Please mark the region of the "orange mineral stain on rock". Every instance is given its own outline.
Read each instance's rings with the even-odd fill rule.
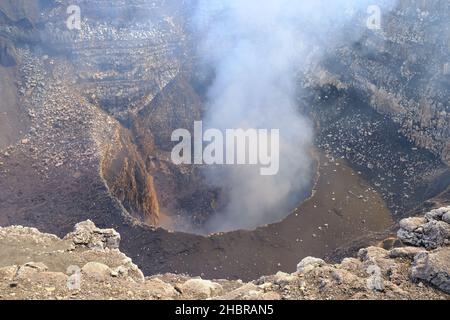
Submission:
[[[130,215],[149,225],[154,226],[159,225],[160,211],[158,197],[152,175],[147,170],[145,163],[133,144],[127,130],[118,129],[114,140],[106,150],[103,156],[102,167],[102,174],[111,192],[123,205]]]

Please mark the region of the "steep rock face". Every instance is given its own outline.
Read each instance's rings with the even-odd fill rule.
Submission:
[[[41,20],[40,9],[45,5],[44,1],[38,1],[16,0],[5,0],[0,3],[0,21],[4,26],[6,23],[10,24],[21,25],[30,28]]]
[[[17,97],[18,90],[16,82],[17,72],[17,54],[14,39],[16,30],[30,30],[31,26],[30,20],[35,21],[39,15],[35,2],[23,1],[2,1],[0,4],[0,94],[2,101],[0,112],[0,148],[4,148],[14,142],[19,140],[27,126],[27,122],[19,105]]]
[[[353,88],[343,86],[320,85],[312,93],[308,92],[305,97],[306,103],[301,103],[317,123],[316,145],[325,151],[331,161],[335,159],[347,159],[353,168],[366,178],[382,196],[393,215],[399,218],[408,216],[412,210],[418,210],[427,201],[434,198],[442,193],[440,200],[436,199],[436,206],[448,204],[448,196],[445,196],[445,190],[449,188],[450,180],[450,169],[440,158],[424,148],[420,148],[398,132],[402,129],[393,119],[374,110],[369,100],[362,94]]]
[[[142,1],[125,2],[119,1],[112,2],[98,0],[94,1],[80,1],[65,2],[48,12],[50,19],[41,32],[42,41],[49,44],[52,49],[70,55],[71,60],[77,67],[76,74],[77,80],[89,102],[99,106],[119,120],[126,122],[132,114],[136,114],[144,107],[148,105],[159,92],[180,73],[182,55],[185,47],[185,36],[179,22],[174,20],[175,14],[167,12],[168,8],[164,2]],[[82,20],[81,30],[68,30],[65,24],[67,15],[65,10],[69,4],[79,6]]]
[[[0,8],[1,16],[3,16],[3,19],[18,22],[26,20],[31,24],[33,24],[40,21],[40,9],[47,4],[53,1],[44,1],[40,0],[38,1],[16,0],[5,0],[0,3]]]
[[[157,225],[159,221],[159,202],[156,193],[159,188],[166,190],[165,186],[177,170],[165,173],[167,156],[158,154],[160,149],[169,147],[171,131],[178,128],[192,125],[194,117],[199,118],[198,113],[199,104],[191,103],[186,109],[184,121],[174,122],[174,115],[179,111],[185,109],[177,103],[185,96],[192,95],[190,87],[181,74],[183,62],[187,49],[182,17],[171,3],[166,1],[117,1],[113,3],[100,1],[76,1],[69,4],[76,4],[81,8],[82,23],[81,30],[68,31],[64,23],[68,2],[55,7],[48,11],[49,20],[40,32],[41,40],[49,44],[51,49],[60,54],[67,55],[76,67],[74,76],[77,86],[89,102],[101,108],[121,123],[124,128],[111,144],[102,167],[109,188],[131,214],[152,225]],[[155,185],[153,176],[159,173],[159,183]],[[177,101],[164,101],[168,97]],[[167,112],[166,107],[172,108],[172,112]]]
[[[61,60],[70,65],[67,72],[59,76],[57,82],[49,81],[56,87],[70,85],[86,102],[103,110],[122,124],[111,131],[113,141],[103,141],[96,147],[103,157],[101,171],[112,194],[118,198],[131,215],[151,225],[159,224],[159,204],[152,175],[157,169],[152,172],[147,168],[148,159],[155,156],[152,128],[148,119],[145,127],[139,126],[138,149],[134,146],[136,142],[126,127],[132,126],[139,112],[146,108],[159,108],[152,101],[169,83],[174,82],[180,71],[185,38],[175,6],[166,1],[115,1],[82,1],[34,1],[2,2],[0,20],[0,63],[7,66],[17,64],[15,44],[22,42],[33,46],[32,58],[46,60],[41,69],[52,68],[60,65]],[[20,83],[20,93],[27,97],[38,86],[37,96],[22,104],[31,106],[31,110],[40,103],[48,104],[48,89],[43,79],[31,74],[37,72],[37,67],[26,69],[27,79]],[[68,15],[66,11],[69,5],[77,5],[81,8],[82,30],[69,30],[66,25]],[[58,128],[62,130],[65,124],[59,123]],[[36,118],[37,114],[30,110],[32,117]],[[24,60],[18,62],[23,69]],[[32,127],[33,132],[40,128]],[[146,111],[149,117],[152,111]],[[85,119],[79,118],[80,124]]]
[[[5,67],[11,67],[16,65],[16,56],[15,49],[12,43],[8,40],[1,37],[0,38],[0,65],[1,65]]]
[[[198,95],[193,89],[185,75],[179,75],[169,84],[146,106],[139,112],[133,122],[133,129],[138,141],[144,142],[148,139],[146,131],[150,128],[155,143],[158,149],[162,151],[170,152],[174,144],[171,140],[171,135],[174,130],[182,128],[187,129],[192,133],[194,121],[201,121],[201,106],[202,104]],[[139,143],[143,150],[145,152],[145,147],[143,143]]]
[[[26,129],[28,124],[28,120],[24,114],[24,110],[20,107],[17,95],[18,95],[18,87],[16,83],[17,69],[15,66],[16,62],[16,52],[12,53],[7,49],[6,50],[6,56],[2,56],[0,52],[0,96],[2,97],[0,117],[0,150],[19,140],[21,136]],[[0,36],[0,48],[2,45],[2,39]],[[10,44],[5,44],[8,49]]]
[[[426,214],[425,217],[414,217],[405,219],[400,222],[400,229],[397,235],[403,242],[416,246],[422,246],[428,249],[433,249],[450,244],[450,226],[446,218],[444,219],[450,211],[450,207],[445,207],[433,210]]]
[[[426,252],[419,254],[415,257],[413,266],[411,274],[414,279],[426,281],[439,288],[443,291],[450,294],[450,270],[448,266],[448,261],[450,261],[450,247],[445,247],[431,253]]]
[[[450,93],[448,89],[450,85],[450,73],[449,69],[450,53],[448,45],[448,17],[450,13],[450,4],[444,0],[429,2],[414,0],[402,0],[393,11],[384,13],[382,29],[378,31],[364,31],[363,37],[353,46],[340,48],[330,54],[330,59],[310,74],[319,85],[329,84],[338,88],[354,88],[366,96],[375,110],[388,116],[400,125],[401,132],[416,144],[433,152],[449,165],[450,161]]]
[[[154,184],[153,178],[147,170],[146,165],[133,144],[129,135],[124,129],[120,128],[114,138],[108,145],[108,147],[103,156],[102,165],[102,175],[106,180],[112,194],[118,198],[125,207],[133,216],[150,225],[157,225],[159,221],[159,205],[158,196]]]
[[[349,38],[358,33],[358,40],[351,45],[337,47],[326,54],[326,58],[309,70],[303,80],[307,88],[315,88],[305,107],[312,110],[313,117],[319,122],[318,145],[334,156],[347,158],[382,194],[394,216],[405,217],[413,210],[419,210],[428,199],[435,198],[435,203],[426,203],[431,206],[448,204],[448,195],[450,191],[450,176],[448,146],[450,142],[449,93],[449,77],[445,63],[450,60],[446,36],[439,37],[435,34],[447,34],[449,9],[447,1],[425,2],[408,0],[397,2],[395,9],[383,11],[382,26],[381,30],[367,30],[366,25],[367,15],[362,13],[360,22],[352,22],[350,28],[344,29]]]
[[[33,1],[19,0],[17,1],[7,0],[0,2],[0,39],[3,37],[13,41],[13,46],[15,46],[17,42],[22,41],[25,43],[38,43],[40,39],[39,28],[49,19],[40,13],[55,5],[55,1],[51,0],[41,0]]]

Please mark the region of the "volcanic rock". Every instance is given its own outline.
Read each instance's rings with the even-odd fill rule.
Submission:
[[[97,228],[93,222],[89,220],[76,224],[74,232],[67,235],[65,239],[71,239],[76,246],[85,246],[89,248],[94,249],[103,250],[107,248],[112,249],[118,249],[120,244],[120,235],[115,230],[111,229],[101,229]]]
[[[367,287],[369,290],[378,291],[384,291],[384,284],[382,276],[381,269],[376,265],[372,265],[367,268],[367,273],[371,275],[370,276],[367,280]]]
[[[395,248],[389,251],[389,257],[395,259],[399,258],[403,258],[413,260],[416,255],[425,251],[425,249],[424,248],[414,247],[398,247],[400,248]]]
[[[312,257],[305,257],[297,266],[297,272],[300,273],[305,273],[310,271],[317,267],[323,266],[325,263],[326,262],[321,259]]]
[[[442,216],[442,221],[446,222],[446,223],[450,224],[450,212],[448,212]]]
[[[98,281],[104,281],[107,277],[111,276],[111,269],[106,265],[101,263],[95,262],[90,262],[83,266],[82,270],[83,274],[89,277],[91,277]]]
[[[395,248],[390,251],[376,247],[371,247],[360,250],[357,258],[345,258],[341,264],[331,265],[320,259],[309,257],[304,259],[299,263],[298,272],[291,274],[280,272],[273,276],[267,276],[249,283],[239,281],[217,280],[213,281],[171,274],[156,275],[145,279],[138,267],[134,265],[130,259],[117,250],[106,247],[107,239],[112,233],[117,241],[117,235],[113,232],[99,229],[88,221],[75,226],[75,231],[63,239],[47,234],[43,234],[32,228],[14,227],[0,228],[0,247],[7,245],[10,249],[8,256],[0,256],[0,296],[4,297],[44,299],[141,299],[240,299],[244,300],[289,299],[449,299],[449,272],[450,253],[448,245],[428,252],[422,247]],[[27,262],[15,266],[14,262],[26,259],[30,252],[34,253],[34,260],[43,262]],[[77,274],[75,265],[82,265]],[[77,247],[74,251],[74,239],[77,239]],[[412,266],[410,258],[416,253]],[[78,278],[79,288],[71,285],[77,283]]]
[[[400,223],[400,229],[397,235],[399,239],[408,244],[416,246],[422,246],[428,249],[434,249],[440,246],[447,245],[450,240],[450,224],[442,219],[447,214],[450,209],[448,206],[440,209],[433,210],[427,213],[423,219],[419,217],[403,219]]]
[[[224,291],[221,285],[208,280],[196,279],[192,279],[185,282],[180,288],[183,294],[190,296],[198,297],[202,299],[206,299],[220,295]]]
[[[449,266],[450,258],[450,247],[443,247],[431,252],[424,252],[419,254],[415,257],[413,266],[411,270],[411,275],[413,279],[426,281],[437,287],[445,292],[450,293],[450,270]]]

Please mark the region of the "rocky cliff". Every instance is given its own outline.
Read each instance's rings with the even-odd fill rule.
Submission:
[[[400,125],[399,131],[416,144],[433,152],[449,165],[450,161],[450,93],[448,89],[450,85],[450,61],[448,18],[450,14],[450,3],[444,0],[429,2],[417,0],[401,0],[393,10],[383,12],[382,26],[380,30],[364,30],[361,38],[350,46],[340,47],[329,53],[328,59],[309,74],[319,86],[330,85],[338,89],[349,89],[356,90],[367,98],[373,108],[381,114],[386,115]],[[365,27],[365,19],[360,24]]]
[[[8,102],[5,110],[12,109],[2,121],[11,125],[4,127],[6,138],[15,132],[6,128],[18,126],[19,120],[31,118],[30,128],[19,132],[4,142],[7,148],[5,162],[18,155],[13,150],[22,145],[27,154],[30,149],[40,153],[31,158],[45,164],[41,171],[54,171],[48,167],[50,161],[59,168],[69,161],[72,168],[83,166],[81,158],[97,161],[89,172],[100,184],[105,182],[112,196],[116,197],[130,215],[150,225],[156,225],[159,221],[159,204],[157,192],[147,158],[154,154],[153,135],[148,126],[139,131],[143,142],[138,145],[146,152],[137,149],[135,138],[128,129],[128,125],[141,109],[148,107],[154,97],[160,94],[166,85],[173,81],[179,72],[180,66],[179,52],[183,43],[179,27],[163,12],[171,7],[164,3],[149,7],[148,1],[136,1],[131,5],[120,2],[90,1],[80,1],[73,3],[83,8],[83,29],[71,32],[66,26],[68,3],[51,1],[4,1],[0,7],[0,63],[6,67],[15,67],[18,74],[7,78],[10,89],[1,96],[20,96],[16,101]],[[90,113],[89,106],[95,106],[94,114]],[[78,171],[73,174],[79,177],[83,175]],[[53,150],[46,153],[49,144]],[[22,140],[28,143],[15,145]]]
[[[72,232],[62,239],[50,234],[44,234],[35,229],[15,226],[0,229],[0,250],[7,253],[0,257],[0,299],[216,299],[256,300],[303,299],[450,299],[450,207],[444,207],[427,213],[424,217],[410,218],[401,221],[398,237],[402,244],[389,250],[378,247],[362,248],[356,256],[347,258],[338,264],[328,264],[321,259],[307,257],[298,264],[296,272],[291,274],[280,272],[272,276],[266,276],[252,282],[217,280],[212,281],[182,275],[168,274],[146,277],[132,261],[119,251],[120,235],[112,229],[99,229],[90,221],[79,223]]]
[[[318,144],[336,157],[346,158],[371,181],[382,194],[394,216],[402,217],[418,210],[430,199],[441,194],[445,204],[450,191],[449,148],[450,140],[449,83],[448,63],[450,56],[448,45],[448,27],[449,1],[424,2],[412,0],[408,1],[398,1],[392,10],[382,10],[381,28],[377,30],[368,30],[365,12],[344,29],[344,37],[354,38],[357,33],[357,40],[344,46],[337,45],[328,51],[323,59],[311,66],[302,79],[305,88],[314,88],[314,94],[306,100],[306,109],[312,109],[312,117],[316,119],[322,131],[318,133]]]

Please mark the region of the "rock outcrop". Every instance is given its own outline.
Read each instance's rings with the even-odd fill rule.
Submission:
[[[35,162],[43,163],[46,173],[55,171],[47,167],[49,161],[61,168],[64,164],[74,167],[92,167],[90,174],[99,183],[106,183],[112,197],[110,205],[119,200],[126,214],[148,225],[157,226],[160,221],[160,207],[164,206],[166,211],[176,211],[179,204],[167,209],[167,198],[161,206],[159,188],[170,194],[174,203],[184,196],[180,190],[189,190],[190,183],[173,182],[178,174],[190,179],[174,166],[167,170],[168,156],[160,151],[170,149],[172,130],[189,126],[200,117],[200,102],[189,82],[190,64],[185,61],[189,51],[188,38],[184,26],[185,15],[181,13],[190,3],[172,5],[171,1],[155,1],[147,0],[110,2],[101,0],[50,1],[3,1],[0,5],[0,66],[17,66],[19,76],[11,81],[18,84],[20,110],[24,111],[22,118],[31,118],[31,129],[20,133],[29,142],[24,151],[46,149],[49,143],[53,150],[33,156]],[[71,4],[81,7],[81,30],[69,30],[66,25],[67,9]],[[81,157],[91,159],[99,169],[79,162]],[[78,144],[76,156],[69,151],[72,144]],[[155,184],[154,175],[159,175],[160,186]],[[98,109],[92,115],[90,106]],[[3,105],[1,111],[9,111]],[[49,160],[50,153],[54,160]]]
[[[386,115],[400,125],[399,130],[414,143],[436,154],[446,163],[450,165],[450,118],[449,93],[450,75],[449,60],[450,54],[447,37],[434,30],[447,30],[450,7],[448,1],[442,0],[431,2],[423,2],[418,0],[399,1],[393,10],[383,10],[383,24],[380,30],[367,30],[365,20],[361,18],[360,31],[363,35],[360,40],[349,46],[341,47],[331,53],[328,61],[312,71],[310,75],[318,87],[329,85],[339,90],[349,89],[366,97],[374,109],[381,114]],[[353,23],[348,31],[350,35],[355,32]]]
[[[225,280],[207,280],[172,274],[157,275],[145,278],[137,266],[117,249],[121,238],[114,230],[97,228],[90,220],[76,225],[75,230],[62,239],[52,235],[40,233],[37,229],[14,226],[0,229],[0,250],[8,254],[0,256],[0,299],[209,299],[269,300],[288,299],[450,299],[450,249],[448,242],[435,242],[431,248],[428,241],[421,240],[413,243],[415,247],[404,246],[386,250],[380,247],[369,247],[360,250],[356,258],[346,258],[339,264],[329,264],[321,259],[308,257],[299,262],[297,272],[290,274],[279,272],[273,276],[266,276],[249,283]],[[427,212],[425,219],[441,219],[448,211],[448,207]],[[405,219],[398,234],[416,231]],[[430,229],[427,235],[431,239],[439,238],[437,229]],[[412,237],[405,237],[410,244]]]
[[[398,238],[404,242],[416,246],[420,246],[429,249],[433,249],[450,244],[450,226],[448,222],[442,219],[445,215],[447,221],[447,216],[450,212],[450,207],[444,207],[442,208],[433,210],[429,212],[423,217],[414,217],[405,219],[400,222],[400,229],[398,232]]]
[[[17,62],[16,61],[16,54],[15,49],[11,42],[7,40],[0,37],[0,65],[7,67],[15,66]]]
[[[120,242],[120,234],[112,229],[101,229],[97,228],[93,222],[89,220],[76,225],[73,233],[68,234],[64,239],[71,239],[76,246],[84,246],[90,249],[94,249],[103,250],[107,248],[112,249],[118,249]]]
[[[444,248],[440,248],[433,252],[424,252],[415,256],[411,274],[413,279],[425,281],[450,294],[450,270],[448,265],[450,260],[450,250],[449,246]]]

